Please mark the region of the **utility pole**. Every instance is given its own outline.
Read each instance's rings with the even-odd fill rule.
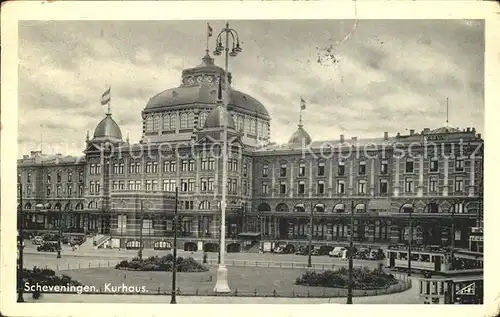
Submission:
[[[142,260],[143,250],[143,222],[144,218],[143,209],[143,202],[141,198],[140,203],[140,215],[141,213],[140,220],[140,227],[139,225],[140,230],[140,234],[139,238],[140,246],[138,254],[139,259]]]
[[[347,304],[352,304],[353,290],[353,247],[354,225],[354,200],[352,200],[351,203],[350,225],[351,228],[350,233],[350,238],[348,254],[348,287],[347,300]]]
[[[452,206],[451,219],[451,251],[450,255],[451,261],[451,270],[454,270],[455,264],[454,256],[455,242],[455,208],[457,205],[458,204],[454,204],[453,208]]]
[[[308,262],[307,267],[310,268],[312,267],[312,244],[313,226],[313,214],[314,208],[312,203],[311,202],[311,207],[309,223],[309,232],[308,251]]]
[[[175,198],[174,219],[173,223],[174,227],[174,231],[173,252],[172,277],[172,283],[171,300],[170,304],[176,304],[176,273],[177,267],[176,269],[177,249],[177,242],[178,218],[177,214],[178,206],[178,187],[176,187],[175,194]]]
[[[19,211],[18,215],[19,223],[19,228],[18,239],[19,243],[18,270],[17,274],[18,276],[17,286],[18,292],[17,303],[24,302],[23,291],[24,293],[23,282],[23,260],[24,238],[24,222],[23,203],[22,182],[19,185]]]
[[[62,213],[61,208],[59,208],[58,213],[58,224],[59,224],[57,249],[57,258],[61,258],[61,250],[62,242],[61,244],[62,234],[62,222],[63,224],[62,217]]]
[[[413,205],[412,206],[411,210],[409,213],[409,221],[408,240],[408,276],[411,276],[412,270],[411,266],[412,258],[411,250],[412,246],[413,234],[413,225],[412,221]]]

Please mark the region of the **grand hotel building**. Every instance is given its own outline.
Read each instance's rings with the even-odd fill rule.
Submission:
[[[62,228],[65,232],[96,233],[111,240],[113,245],[124,247],[137,243],[141,228],[145,248],[171,241],[173,234],[172,218],[175,204],[173,191],[179,187],[180,243],[195,249],[218,244],[220,228],[219,202],[221,197],[222,159],[220,155],[221,119],[224,114],[221,99],[228,98],[228,135],[231,151],[228,166],[228,204],[226,220],[227,244],[240,245],[245,237],[258,237],[263,241],[278,241],[299,245],[307,242],[311,211],[313,220],[312,231],[314,244],[344,245],[350,236],[350,213],[354,208],[354,226],[352,232],[356,243],[375,244],[407,242],[411,220],[414,244],[449,244],[453,233],[456,247],[467,247],[472,227],[482,227],[482,213],[483,141],[474,128],[461,129],[441,127],[391,136],[387,132],[379,138],[365,139],[340,137],[327,141],[313,141],[301,123],[287,144],[279,145],[270,142],[269,135],[271,119],[265,107],[254,98],[233,88],[229,79],[229,88],[218,82],[224,72],[207,53],[200,65],[183,71],[181,86],[166,90],[151,98],[141,114],[143,130],[141,141],[136,145],[124,140],[119,126],[110,113],[99,122],[91,138],[88,133],[83,156],[45,155],[38,150],[18,160],[18,181],[22,186],[22,205],[25,229],[38,231]],[[450,232],[452,221],[456,232]]]

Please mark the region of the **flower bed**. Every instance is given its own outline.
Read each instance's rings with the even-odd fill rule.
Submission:
[[[323,287],[340,288],[348,288],[348,269],[344,267],[341,268],[336,270],[329,270],[321,272],[313,272],[309,271],[302,274],[302,276],[297,278],[295,284],[298,285]],[[365,290],[382,289],[388,288],[392,285],[398,284],[398,280],[391,274],[387,274],[378,270],[370,270],[367,268],[353,268],[353,289]]]
[[[141,271],[172,271],[173,261],[173,254],[169,254],[161,257],[157,256],[149,257],[145,259],[134,258],[130,261],[124,260],[119,263],[114,267],[118,269]],[[177,272],[204,272],[208,271],[208,267],[197,262],[197,261],[190,257],[189,258],[177,257],[176,266]]]

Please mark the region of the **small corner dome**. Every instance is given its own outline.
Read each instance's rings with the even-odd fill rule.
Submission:
[[[226,118],[227,125],[229,129],[235,129],[235,123],[233,118],[223,107],[223,106],[218,105],[220,106],[215,107],[209,114],[206,119],[204,125],[205,128],[218,128],[223,127],[222,120],[222,114],[225,112],[227,120]]]
[[[122,134],[120,129],[118,125],[111,116],[111,114],[107,114],[105,118],[99,122],[94,132],[93,140],[113,140],[122,141]]]
[[[306,145],[306,146],[312,143],[312,139],[308,133],[303,129],[302,125],[299,125],[298,129],[293,134],[289,140],[288,144],[302,145]]]

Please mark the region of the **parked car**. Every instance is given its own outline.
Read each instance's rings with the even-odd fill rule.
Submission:
[[[58,246],[57,243],[47,242],[43,244],[38,246],[37,249],[37,251],[42,252],[55,252],[58,250]]]
[[[32,238],[31,242],[35,245],[39,245],[43,244],[44,241],[42,237],[40,236],[36,236]]]
[[[384,251],[383,250],[379,248],[380,249],[371,249],[368,255],[367,254],[367,259],[372,260],[383,260],[385,257]]]
[[[345,247],[336,247],[331,251],[329,252],[329,256],[332,257],[341,257],[344,251],[347,250]]]

